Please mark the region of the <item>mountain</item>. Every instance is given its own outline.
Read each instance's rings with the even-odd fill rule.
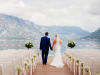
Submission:
[[[71,26],[41,26],[37,25],[39,30],[44,34],[47,30],[50,34],[49,36],[51,36],[51,38],[55,38],[55,34],[59,34],[60,38],[66,39],[70,39],[68,40],[73,39],[74,39],[82,37],[87,36],[91,33],[84,30],[79,27]]]
[[[85,39],[100,39],[100,28],[99,28],[94,32],[89,35],[90,36],[85,37]]]
[[[0,15],[0,38],[3,39],[1,38],[5,39],[3,38],[8,39],[12,39],[10,38],[15,39],[21,39],[30,38],[34,38],[38,36],[38,35],[42,36],[43,35],[38,29],[34,23],[27,20],[25,20],[15,17],[7,15],[1,14]]]
[[[40,39],[40,37],[44,36],[44,34],[47,30],[49,33],[49,37],[53,39],[55,38],[55,34],[59,34],[60,36],[60,38],[65,39],[74,39],[82,37],[88,36],[90,33],[84,30],[79,27],[69,26],[45,26],[37,25],[33,22],[27,21],[29,20],[24,20],[20,18],[8,15],[2,14],[0,14],[0,39]]]

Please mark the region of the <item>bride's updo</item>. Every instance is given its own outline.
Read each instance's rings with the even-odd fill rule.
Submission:
[[[56,38],[58,34],[56,34],[55,36]]]

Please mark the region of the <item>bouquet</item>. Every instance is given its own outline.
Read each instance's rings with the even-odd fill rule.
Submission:
[[[65,56],[69,56],[69,53],[65,52],[64,51]]]
[[[37,54],[39,57],[39,52]]]
[[[69,54],[69,58],[71,58],[71,56]]]
[[[90,68],[87,66],[84,68],[85,72],[89,72]]]
[[[28,67],[28,62],[26,61],[24,61],[25,69],[26,67],[27,65]]]
[[[72,58],[72,61],[74,61],[74,58]]]
[[[77,59],[76,62],[79,63],[79,59]]]
[[[18,75],[19,75],[19,72],[20,74],[23,70],[21,69],[23,68],[19,66],[16,66],[16,70],[18,73]]]
[[[33,57],[36,58],[36,54],[34,54]]]
[[[81,62],[80,65],[81,66],[83,67],[84,63],[85,62]]]
[[[26,57],[26,60],[29,64],[29,60],[30,61],[28,57]]]

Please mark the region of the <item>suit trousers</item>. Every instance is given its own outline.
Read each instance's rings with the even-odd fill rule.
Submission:
[[[42,61],[46,63],[47,63],[47,61],[49,50],[42,50]]]

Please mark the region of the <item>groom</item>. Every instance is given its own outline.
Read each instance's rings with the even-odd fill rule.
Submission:
[[[40,52],[42,49],[42,57],[43,65],[47,63],[47,59],[49,51],[49,46],[51,50],[53,50],[51,46],[50,39],[49,37],[48,39],[48,34],[50,33],[46,32],[44,37],[41,38],[40,45]]]

